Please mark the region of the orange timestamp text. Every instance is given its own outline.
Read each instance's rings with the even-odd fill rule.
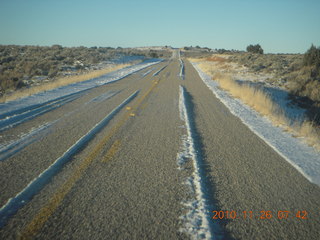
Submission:
[[[262,220],[275,218],[280,219],[288,219],[292,218],[301,219],[308,219],[308,212],[304,210],[292,211],[283,210],[275,211],[270,211],[264,210],[253,212],[255,211],[239,211],[231,210],[232,211],[225,210],[215,211],[217,210],[211,212],[213,213],[212,219],[216,220],[229,219],[260,219]]]

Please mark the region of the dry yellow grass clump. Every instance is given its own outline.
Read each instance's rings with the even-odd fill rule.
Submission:
[[[45,83],[41,85],[25,89],[15,91],[9,95],[4,95],[1,99],[0,97],[0,102],[12,101],[13,100],[24,97],[32,95],[37,93],[54,89],[58,87],[65,86],[70,84],[84,81],[101,76],[110,72],[115,71],[128,66],[133,65],[131,64],[116,64],[118,65],[113,65],[106,68],[89,72],[83,73],[84,74],[70,76],[59,78],[55,80],[52,82]]]
[[[212,64],[209,62],[202,62],[198,65],[200,69],[213,77],[213,79],[220,83],[219,84],[221,88],[227,91],[234,97],[239,99],[243,102],[251,107],[262,115],[267,117],[271,120],[274,125],[279,126],[292,133],[296,137],[302,137],[309,145],[314,147],[318,150],[320,150],[320,131],[319,127],[312,122],[308,121],[303,121],[302,123],[298,121],[293,122],[285,116],[282,109],[271,99],[269,95],[262,90],[245,84],[241,84],[237,82],[233,79],[231,75],[219,72],[219,66],[222,64]],[[220,63],[223,61],[219,61]]]

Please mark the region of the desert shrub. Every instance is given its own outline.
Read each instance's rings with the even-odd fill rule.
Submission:
[[[64,66],[68,66],[70,68],[74,67],[81,70],[87,66],[111,59],[115,56],[111,48],[100,48],[94,47],[90,48],[82,47],[73,47],[69,48],[58,45],[54,45],[50,47],[30,46],[0,45],[0,81],[1,92],[3,93],[7,91],[21,88],[25,86],[26,80],[31,79],[35,76],[46,76],[50,78],[55,78]],[[81,65],[77,65],[77,61],[81,61]]]
[[[310,77],[314,79],[315,80],[320,81],[320,47],[316,48],[313,44],[307,51],[304,55],[303,61],[303,65],[307,67],[311,67]]]
[[[298,69],[290,74],[290,81],[288,87],[292,94],[308,98],[315,102],[315,104],[320,103],[320,47],[316,48],[313,44],[303,56],[302,63]]]
[[[312,43],[312,45],[307,51],[304,55],[304,57],[303,62],[305,66],[314,66],[318,68],[320,67],[320,47],[316,48]]]
[[[261,46],[258,44],[254,45],[251,45],[247,46],[246,50],[251,53],[263,54],[263,50]]]
[[[155,52],[150,52],[150,57],[154,58],[158,58],[158,54]]]

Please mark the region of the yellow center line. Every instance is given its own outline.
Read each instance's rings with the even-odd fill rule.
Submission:
[[[107,154],[103,157],[102,162],[106,162],[113,158],[113,157],[118,151],[121,145],[121,141],[120,140],[116,140],[112,145],[110,149],[108,150]]]
[[[128,111],[118,123],[110,131],[95,147],[91,153],[77,166],[72,174],[66,181],[54,194],[45,206],[40,209],[38,213],[25,228],[24,228],[19,237],[19,239],[31,239],[38,233],[49,218],[58,207],[62,201],[65,197],[70,191],[75,184],[81,177],[86,169],[87,169],[94,159],[96,159],[104,147],[111,138],[113,136],[114,136],[130,117],[135,115],[134,111],[135,112],[139,107],[144,100],[153,90],[157,85],[159,81],[155,81],[145,94],[141,96],[133,107],[128,107],[126,108]],[[120,146],[120,141],[116,141],[112,146],[103,160],[103,162],[107,161],[111,157],[117,152]]]

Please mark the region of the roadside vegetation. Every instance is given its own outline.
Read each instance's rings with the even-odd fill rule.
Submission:
[[[60,87],[68,85],[73,83],[85,81],[94,78],[101,76],[108,73],[131,65],[132,64],[117,64],[115,65],[111,65],[105,68],[98,70],[94,70],[75,75],[73,75],[57,78],[56,80],[52,81],[44,82],[41,84],[32,87],[26,88],[17,89],[11,93],[9,94],[4,94],[0,99],[0,103],[2,102],[11,101],[20,98],[32,95],[40,92],[47,91]]]
[[[267,84],[280,87],[288,91],[293,102],[298,105],[306,109],[309,120],[314,122],[318,125],[320,125],[320,48],[312,45],[305,54],[257,54],[245,53],[229,55],[229,61],[237,63],[247,68],[251,72],[258,75],[265,75],[269,76],[265,80]]]
[[[320,66],[320,48],[312,47],[303,55],[297,54],[293,55],[279,54],[244,53],[222,54],[215,54],[209,57],[197,59],[191,59],[191,61],[198,62],[199,66],[203,71],[212,76],[213,80],[217,81],[222,89],[226,90],[234,97],[238,98],[261,114],[268,117],[276,126],[280,126],[297,137],[302,137],[310,145],[320,150],[320,76],[319,72]],[[240,72],[253,74],[258,79],[263,76],[268,76],[264,79],[266,84],[280,88],[290,93],[290,97],[293,103],[308,110],[305,120],[297,119],[290,119],[276,102],[272,100],[269,94],[257,85],[237,81],[236,75]]]
[[[171,56],[169,51],[153,50],[143,50],[122,48],[98,47],[63,47],[59,45],[54,45],[50,47],[34,46],[0,45],[0,101],[10,100],[17,97],[20,97],[40,91],[48,90],[57,87],[98,76],[125,66],[121,60],[129,56],[133,59],[151,58],[155,58],[167,56]]]
[[[320,103],[320,47],[316,48],[313,44],[310,49],[304,54],[302,63],[298,67],[297,69],[288,75],[288,83],[289,81],[288,87],[291,92],[296,95],[309,98],[315,102]]]
[[[247,46],[247,52],[255,53],[259,54],[263,54],[264,51],[263,51],[262,47],[258,44],[254,45],[251,45]]]

